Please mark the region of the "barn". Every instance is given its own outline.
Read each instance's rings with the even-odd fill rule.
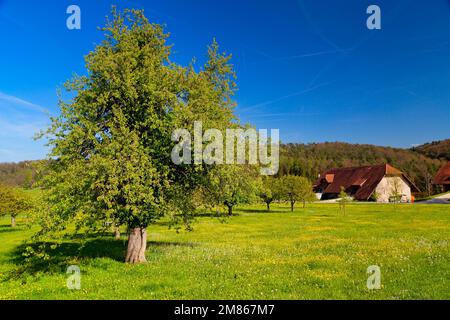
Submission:
[[[445,192],[450,191],[450,161],[440,169],[437,173],[433,181],[433,184],[436,185],[441,186],[443,191]]]
[[[385,203],[394,201],[411,202],[413,193],[419,192],[419,190],[409,178],[401,171],[388,164],[380,165],[331,169],[322,173],[314,184],[314,191],[320,200],[338,199],[342,186],[346,193],[355,200],[362,201],[375,201]]]

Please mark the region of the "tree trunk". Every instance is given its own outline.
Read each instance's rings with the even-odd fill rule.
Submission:
[[[267,207],[267,211],[270,211],[270,202],[268,202],[266,203]]]
[[[115,226],[114,229],[114,236],[115,240],[120,240],[121,235],[120,230],[118,226]]]
[[[295,211],[294,210],[294,206],[295,202],[291,201],[291,212]]]
[[[233,206],[228,206],[228,215],[231,216],[233,215]]]
[[[11,216],[11,227],[14,228],[16,227],[16,221],[15,216]]]
[[[134,228],[130,230],[128,240],[128,244],[125,262],[134,264],[137,263],[141,263],[146,262],[145,254],[147,242],[147,233],[145,228]]]
[[[306,206],[306,201],[303,201],[303,208],[307,207]]]

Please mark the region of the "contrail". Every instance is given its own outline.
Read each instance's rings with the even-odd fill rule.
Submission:
[[[295,96],[299,96],[317,89],[330,84],[335,81],[330,81],[314,86],[315,87],[310,87],[303,90],[286,95],[272,100],[270,100],[250,106],[246,108],[239,110],[240,112],[244,112],[252,110],[281,101]]]
[[[326,51],[322,51],[307,53],[295,55],[286,56],[277,58],[271,57],[264,61],[256,61],[251,63],[252,65],[269,63],[271,62],[284,61],[288,61],[292,60],[305,58],[318,56],[347,52],[344,50],[330,50]]]
[[[314,21],[311,17],[307,9],[304,4],[301,0],[299,0],[298,3],[300,7],[302,12],[308,23],[312,28],[315,33],[326,43],[335,49],[335,51],[340,52],[344,52],[345,50],[341,48],[335,43],[325,36],[321,30],[319,29]]]

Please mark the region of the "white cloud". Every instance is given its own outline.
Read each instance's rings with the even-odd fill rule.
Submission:
[[[45,114],[49,114],[49,111],[41,106],[38,105],[22,99],[14,96],[8,95],[4,93],[0,92],[0,101],[4,101],[11,104],[23,106],[34,111],[37,111]]]
[[[14,96],[8,95],[0,92],[0,162],[9,162],[43,158],[47,152],[45,145],[45,141],[34,141],[35,135],[48,126],[50,121],[49,117],[49,113],[45,108],[33,103]]]
[[[41,130],[47,127],[47,123],[41,120],[32,122],[15,122],[8,120],[0,118],[0,137],[4,137],[13,138],[18,137],[31,139]]]

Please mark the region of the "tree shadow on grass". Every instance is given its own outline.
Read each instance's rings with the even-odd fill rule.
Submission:
[[[0,234],[3,233],[10,233],[14,232],[23,231],[23,229],[19,227],[12,228],[11,226],[6,227],[2,226],[0,226]]]
[[[10,261],[18,266],[6,276],[5,280],[17,278],[23,275],[35,275],[39,273],[65,273],[68,266],[77,264],[98,258],[108,258],[118,262],[124,262],[127,245],[126,239],[116,240],[112,238],[102,237],[90,238],[84,241],[63,242],[58,244],[54,242],[37,242],[30,244],[23,243],[10,253]],[[151,246],[161,248],[173,246],[181,246],[192,247],[196,244],[181,242],[147,241],[147,248],[148,250]],[[36,252],[42,252],[42,247],[46,255],[45,258],[33,255],[28,257],[23,255],[29,251],[30,247]]]
[[[195,247],[196,245],[195,243],[187,242],[179,242],[161,241],[148,241],[147,244],[147,249],[149,249],[149,247],[169,247],[173,246],[184,247]]]
[[[18,267],[10,273],[10,279],[25,274],[34,275],[38,273],[59,273],[66,272],[67,267],[72,264],[76,264],[84,260],[91,260],[97,258],[109,258],[116,261],[123,261],[126,244],[124,241],[117,241],[113,239],[101,238],[95,238],[80,242],[64,242],[58,244],[54,242],[37,242],[30,244],[24,243],[15,248],[11,253],[11,261]],[[40,252],[45,253],[45,257],[36,255],[26,256],[26,254],[31,249],[35,252]]]
[[[204,218],[202,217],[209,218],[216,218],[221,219],[228,218],[231,216],[227,214],[229,213],[223,213],[205,212],[198,212],[193,215],[194,218]],[[239,213],[233,212],[232,216],[239,216]],[[241,209],[240,211],[242,211]]]
[[[336,217],[336,215],[330,214],[313,214],[315,215],[311,215],[311,217]]]
[[[276,209],[272,209],[269,211],[266,209],[254,209],[248,208],[250,209],[244,208],[242,209],[237,210],[239,211],[251,213],[286,213],[286,210]]]

